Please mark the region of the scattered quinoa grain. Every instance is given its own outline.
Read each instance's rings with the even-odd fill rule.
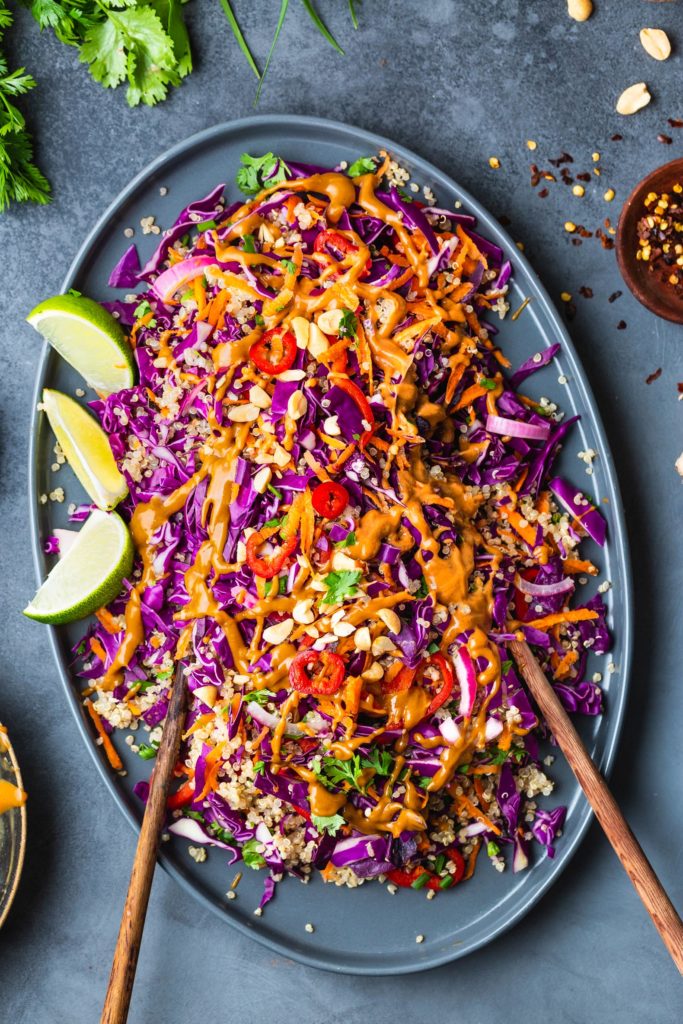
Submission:
[[[605,192],[603,197],[606,202],[611,202],[615,197],[615,193],[614,189],[610,188]]]
[[[580,197],[584,196],[585,192],[585,188],[581,185],[577,184],[573,186],[572,191],[575,196]]]
[[[418,934],[415,940],[417,944],[420,944],[424,942],[425,936],[422,934]]]
[[[314,933],[315,929],[313,924],[309,922],[305,924],[305,931],[308,933]]]
[[[533,140],[527,140],[526,144],[528,149],[531,151],[535,151],[537,148],[537,143]]]
[[[500,162],[498,158],[494,156],[489,158],[489,166],[493,169],[500,169]]]
[[[566,232],[570,233],[574,233],[576,230],[576,225],[570,221],[566,221],[564,224],[564,228]]]
[[[123,233],[126,238],[132,238],[134,235],[134,230],[132,227],[128,227],[124,229]]]

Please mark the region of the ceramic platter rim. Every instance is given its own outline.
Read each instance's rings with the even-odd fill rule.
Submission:
[[[293,160],[322,163],[350,160],[385,147],[420,181],[433,189],[441,206],[459,199],[466,211],[476,214],[480,231],[500,245],[513,259],[512,307],[531,294],[532,301],[515,325],[502,324],[501,338],[504,351],[514,358],[505,341],[510,332],[524,345],[528,334],[537,348],[561,341],[560,368],[570,381],[563,390],[557,383],[558,363],[540,373],[545,394],[560,396],[566,412],[580,411],[583,419],[574,429],[580,442],[601,452],[589,487],[605,505],[609,528],[608,544],[598,561],[615,585],[607,596],[619,672],[608,681],[608,714],[583,725],[586,741],[603,773],[610,772],[625,712],[632,645],[632,583],[623,509],[609,447],[593,396],[571,340],[536,273],[492,216],[468,193],[437,168],[405,148],[375,134],[325,119],[267,115],[214,126],[180,143],[149,164],[112,203],[85,240],[65,278],[62,291],[81,285],[93,274],[102,282],[126,243],[122,231],[143,199],[153,213],[163,201],[163,217],[171,219],[188,199],[201,196],[219,181],[226,181],[232,197],[236,158],[243,149],[258,153],[271,150]],[[558,788],[553,802],[570,804],[567,821],[553,861],[537,854],[533,867],[522,875],[500,875],[483,862],[467,888],[454,890],[462,902],[446,903],[447,893],[428,904],[421,893],[404,893],[390,898],[381,885],[367,885],[353,891],[325,885],[317,879],[305,887],[288,878],[261,919],[253,916],[257,896],[246,906],[246,893],[256,893],[254,878],[240,884],[239,899],[228,903],[224,896],[231,876],[223,866],[223,884],[197,872],[204,867],[189,860],[185,844],[175,840],[164,847],[160,860],[165,869],[200,901],[241,931],[280,953],[310,966],[351,974],[390,975],[424,970],[455,960],[483,946],[521,919],[551,886],[574,854],[593,817],[572,776]],[[44,578],[46,561],[41,542],[64,510],[37,502],[48,484],[49,436],[36,407],[43,385],[68,372],[58,365],[57,357],[46,347],[39,367],[31,432],[30,467],[30,507],[34,561],[38,580]],[[83,737],[110,792],[133,827],[139,829],[140,809],[130,792],[133,779],[114,776],[89,730],[69,667],[67,636],[62,627],[50,629],[51,641],[61,680]],[[159,186],[172,179],[169,199],[159,200]],[[304,921],[316,921],[315,936],[304,932]],[[93,298],[114,297],[99,284]],[[579,462],[572,463],[572,478],[580,484]],[[424,944],[414,943],[417,931],[425,933]],[[102,251],[114,243],[114,258]],[[323,151],[333,160],[316,158]]]

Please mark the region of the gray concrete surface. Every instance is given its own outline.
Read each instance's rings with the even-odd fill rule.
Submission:
[[[447,170],[499,215],[505,214],[551,293],[572,292],[578,311],[570,327],[598,400],[615,455],[626,507],[635,571],[637,634],[631,701],[614,776],[615,792],[674,900],[683,907],[681,875],[681,690],[680,649],[683,560],[680,542],[681,484],[673,465],[683,446],[676,382],[683,380],[682,329],[653,319],[627,293],[610,305],[607,297],[621,287],[613,255],[592,238],[575,248],[561,227],[567,218],[593,229],[608,215],[614,220],[629,188],[653,166],[683,154],[683,130],[668,129],[667,117],[681,117],[682,5],[603,0],[584,26],[567,20],[562,2],[515,0],[363,3],[360,33],[351,31],[345,4],[322,0],[319,6],[349,51],[345,60],[328,50],[293,3],[259,110],[332,116],[393,137]],[[122,92],[107,93],[91,81],[73,51],[40,34],[22,11],[8,43],[13,61],[27,65],[41,81],[26,107],[55,196],[50,208],[18,208],[0,219],[3,371],[1,507],[2,543],[0,719],[9,723],[29,791],[30,844],[21,892],[0,938],[0,1021],[10,1024],[84,1024],[98,1019],[135,839],[98,779],[57,683],[45,635],[17,612],[34,589],[26,506],[26,468],[30,401],[39,349],[21,319],[37,300],[56,291],[79,244],[100,212],[128,180],[169,144],[205,126],[251,113],[254,85],[215,1],[197,0],[188,7],[197,70],[168,102],[154,109],[128,110]],[[130,1020],[136,1024],[185,1024],[212,1019],[258,1024],[276,1020],[354,1024],[447,1020],[486,1024],[494,1020],[672,1024],[683,1016],[682,984],[603,836],[594,825],[577,856],[550,894],[516,928],[476,955],[423,976],[378,980],[328,976],[277,957],[222,925],[161,872],[155,881]],[[529,186],[528,164],[534,159],[541,167],[565,149],[575,157],[574,169],[591,170],[591,152],[600,151],[603,173],[578,200],[560,182],[540,201]],[[235,1],[258,58],[264,59],[277,5]],[[668,63],[654,63],[639,47],[637,31],[647,23],[669,28],[676,51]],[[613,103],[622,88],[642,79],[651,84],[653,104],[633,118],[618,118]],[[611,185],[618,196],[610,206],[601,195]],[[662,130],[674,138],[671,146],[655,141]],[[499,156],[501,170],[488,169],[490,155]],[[662,375],[648,386],[644,379],[661,366]],[[536,154],[526,151],[528,137],[539,142]],[[580,297],[580,286],[592,287],[593,299]]]

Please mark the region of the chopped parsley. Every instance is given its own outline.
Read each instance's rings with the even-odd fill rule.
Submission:
[[[394,763],[390,752],[386,750],[381,750],[376,747],[371,749],[370,755],[362,760],[363,767],[369,767],[374,769],[377,774],[388,776],[392,773]]]
[[[311,820],[316,829],[320,832],[324,831],[333,836],[346,824],[345,819],[339,814],[330,816],[323,816],[311,815]]]
[[[502,662],[501,668],[503,673],[509,672],[513,667],[513,660],[509,659]]]
[[[134,315],[136,318],[140,318],[148,313],[152,311],[149,301],[145,299],[141,302],[137,306],[134,311]]]
[[[429,785],[431,782],[431,777],[427,776],[421,776],[418,780],[419,787],[425,790],[428,789]]]
[[[374,173],[376,168],[376,163],[374,158],[370,157],[362,157],[353,162],[346,172],[351,177],[355,177],[369,173]]]
[[[358,323],[357,318],[354,312],[348,309],[343,309],[339,327],[339,338],[349,337],[356,338],[357,334]]]
[[[260,157],[253,157],[247,153],[243,153],[240,158],[241,166],[236,175],[236,184],[245,195],[255,195],[264,188],[281,183],[287,179],[290,173],[287,164],[280,158],[269,152]]]
[[[342,570],[340,571],[334,571],[326,575],[324,582],[327,588],[327,592],[322,600],[321,604],[331,604],[342,603],[344,599],[352,597],[356,594],[358,584],[361,579],[363,573],[359,570]]]
[[[331,757],[324,757],[319,772],[315,772],[322,781],[331,783],[337,786],[348,784],[351,788],[360,789],[359,777],[363,769],[360,756],[356,754],[349,760],[341,760]]]
[[[481,377],[478,382],[478,384],[488,390],[494,390],[497,386],[497,380]]]

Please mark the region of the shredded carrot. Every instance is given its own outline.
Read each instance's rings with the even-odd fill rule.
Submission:
[[[214,712],[209,712],[198,717],[193,724],[183,735],[183,740],[187,739],[188,737],[192,735],[215,717]]]
[[[222,766],[220,760],[224,745],[222,743],[217,745],[214,749],[210,751],[206,758],[206,770],[204,786],[200,794],[195,795],[195,801],[202,801],[209,793],[215,789],[218,775]]]
[[[572,558],[567,558],[562,563],[564,571],[569,574],[575,575],[577,574],[598,575],[599,570],[591,561]]]
[[[523,518],[517,511],[510,509],[505,509],[502,514],[507,517],[510,524],[517,534],[523,538],[530,547],[535,547],[536,541],[536,529],[526,522]]]
[[[479,778],[475,778],[473,781],[475,790],[480,801],[480,805],[484,811],[488,811],[489,806],[489,802],[485,797],[483,785]]]
[[[497,835],[501,835],[501,829],[493,823],[487,815],[482,811],[465,795],[461,794],[456,797],[456,804],[459,810],[466,809],[469,814],[485,823],[488,829]]]
[[[104,663],[106,660],[106,652],[100,640],[95,637],[91,637],[89,641],[89,645],[92,652]]]
[[[103,748],[111,766],[116,771],[121,771],[123,767],[121,760],[112,743],[104,727],[100,717],[91,701],[86,701],[86,706],[89,714],[102,741]]]
[[[488,389],[477,384],[474,384],[465,390],[455,407],[455,411],[456,411],[471,405],[477,398],[488,395]]]
[[[106,607],[102,607],[95,612],[97,619],[107,632],[111,634],[116,634],[122,631],[123,627],[119,625],[113,615]]]
[[[500,768],[496,765],[480,765],[469,768],[469,774],[476,775],[481,775],[498,774]]]
[[[468,858],[466,870],[462,880],[468,880],[474,873],[476,862],[481,846],[481,840],[475,840],[474,848]]]
[[[571,650],[566,652],[557,665],[554,672],[556,678],[561,680],[567,677],[572,667],[578,659],[578,655],[576,651]]]
[[[554,625],[561,623],[570,622],[568,623],[591,620],[598,618],[598,612],[587,608],[580,608],[546,616],[523,623],[525,625],[543,631]]]

